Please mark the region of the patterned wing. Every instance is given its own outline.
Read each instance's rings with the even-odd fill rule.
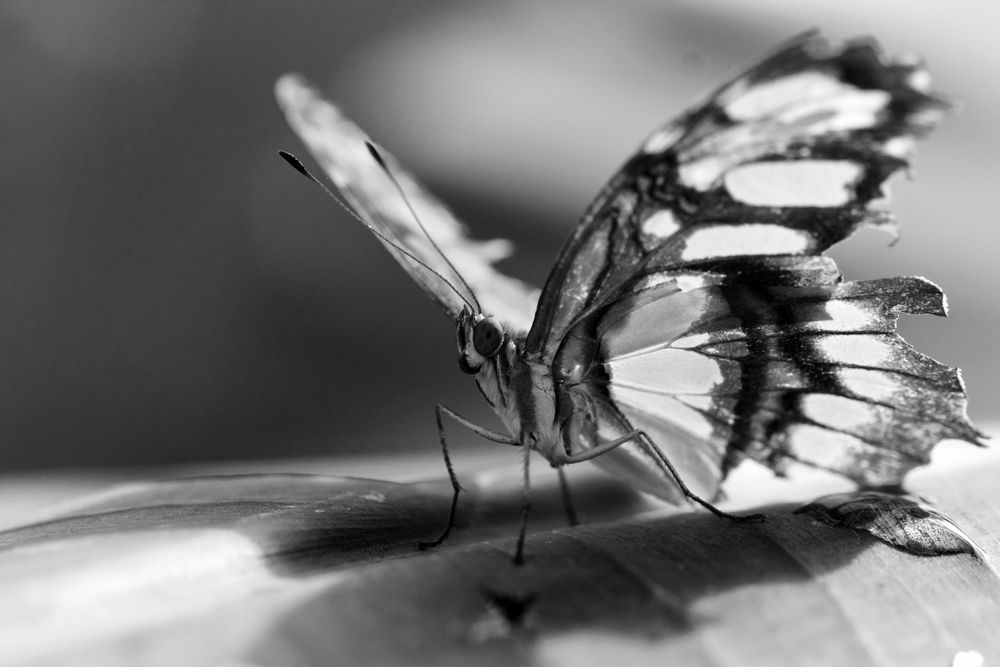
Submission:
[[[590,374],[573,389],[600,419],[596,441],[603,442],[639,428],[661,448],[695,492],[712,498],[728,471],[746,456],[782,473],[791,460],[837,472],[867,486],[898,484],[909,469],[928,462],[930,449],[944,437],[978,442],[981,435],[967,419],[965,393],[958,370],[942,365],[912,348],[894,332],[898,313],[945,315],[944,294],[923,278],[907,277],[844,283],[830,258],[752,257],[719,262],[711,269],[656,274],[639,281],[624,297],[575,326],[562,355],[590,358]],[[641,488],[674,501],[677,487],[670,483],[646,442],[617,450],[594,461],[628,476]]]
[[[368,136],[299,76],[286,74],[276,83],[276,96],[291,126],[329,177],[367,222],[455,284],[462,283],[420,229],[402,198],[365,146]],[[393,172],[411,204],[437,245],[472,289],[486,312],[515,332],[527,331],[537,302],[538,290],[520,281],[496,272],[492,264],[510,254],[512,245],[503,240],[477,241],[469,238],[464,227],[447,208],[425,189],[388,154],[383,152],[382,156]],[[465,302],[436,276],[383,240],[383,244],[411,276],[454,318],[461,312]]]
[[[797,39],[711,95],[707,101],[654,132],[598,195],[569,239],[547,281],[526,345],[531,353],[551,359],[574,322],[588,310],[612,298],[635,276],[720,258],[748,255],[816,255],[865,224],[892,228],[889,212],[876,208],[886,178],[906,165],[915,137],[927,132],[943,114],[945,103],[927,92],[929,74],[917,63],[884,63],[875,43],[860,39],[834,51],[814,32]]]
[[[834,261],[820,253],[864,224],[891,226],[889,214],[876,207],[885,179],[905,165],[915,137],[927,131],[941,115],[945,103],[927,92],[927,73],[915,63],[884,63],[874,43],[857,40],[836,51],[809,33],[715,92],[704,104],[656,132],[603,190],[569,241],[549,279],[526,344],[529,353],[550,360],[572,412],[573,442],[585,449],[641,429],[647,439],[617,449],[594,462],[626,476],[639,488],[673,501],[681,497],[651,445],[659,446],[695,493],[711,498],[734,463],[748,456],[781,473],[791,460],[841,473],[865,485],[897,484],[908,470],[927,461],[932,447],[944,437],[978,441],[981,436],[966,417],[966,399],[959,373],[915,351],[894,332],[898,312],[945,315],[944,294],[929,281],[911,277],[844,283]]]

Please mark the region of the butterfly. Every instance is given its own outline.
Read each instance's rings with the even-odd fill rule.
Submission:
[[[529,454],[537,451],[555,467],[590,460],[670,504],[692,499],[723,515],[711,505],[728,473],[743,459],[758,461],[782,476],[793,462],[838,473],[865,487],[897,486],[909,470],[928,461],[932,447],[946,437],[982,444],[983,435],[968,419],[961,373],[914,350],[895,331],[899,313],[946,315],[945,294],[927,279],[912,276],[847,282],[825,250],[865,225],[895,231],[895,222],[884,206],[886,179],[907,166],[916,139],[931,130],[948,108],[947,101],[930,91],[928,71],[917,60],[888,61],[872,39],[855,39],[835,48],[813,31],[793,39],[674,120],[656,129],[599,192],[565,243],[541,291],[493,269],[511,250],[505,241],[473,241],[448,209],[302,78],[289,74],[277,81],[276,94],[288,120],[325,172],[404,269],[451,317],[456,326],[458,362],[505,425],[507,434],[488,430],[439,405],[437,419],[454,495],[445,538],[452,527],[460,489],[445,446],[445,415],[489,439],[523,448],[526,498]],[[523,521],[515,559],[523,558]]]

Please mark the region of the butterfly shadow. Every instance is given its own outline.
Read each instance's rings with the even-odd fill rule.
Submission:
[[[283,615],[257,647],[253,657],[267,656],[267,642],[286,640],[308,628],[324,627],[330,641],[321,649],[350,662],[393,662],[405,655],[408,662],[432,664],[469,661],[521,662],[550,646],[581,638],[604,637],[613,644],[636,641],[641,646],[682,645],[716,626],[723,628],[751,619],[757,623],[790,604],[813,604],[820,615],[831,609],[840,613],[826,590],[826,580],[844,570],[846,579],[862,577],[873,563],[872,585],[901,565],[914,576],[937,577],[939,559],[921,558],[893,549],[865,533],[831,527],[795,511],[799,504],[776,504],[759,508],[768,518],[760,523],[724,521],[701,511],[673,513],[658,510],[635,513],[645,507],[639,495],[608,479],[587,484],[590,509],[601,508],[605,516],[596,522],[573,527],[549,528],[561,518],[557,495],[552,488],[539,488],[538,529],[529,536],[526,563],[517,566],[511,561],[519,507],[515,493],[475,499],[452,543],[438,550],[352,568],[349,577],[337,576]],[[321,559],[303,558],[301,550],[290,558],[277,558],[272,565],[287,576],[300,577],[315,573]],[[991,574],[983,580],[1000,606],[1000,585]],[[982,566],[972,556],[961,555],[971,566]],[[490,524],[468,527],[470,519]],[[361,639],[378,635],[377,643]]]
[[[86,625],[85,617],[52,614],[43,597],[64,601],[66,585],[89,581],[129,582],[131,593],[116,602],[127,615],[108,638],[131,635],[139,624],[147,640],[169,646],[178,636],[211,644],[235,644],[240,657],[257,664],[288,664],[289,652],[309,651],[322,664],[419,664],[524,663],[532,655],[583,638],[605,637],[616,652],[624,646],[669,647],[668,655],[691,665],[680,650],[705,633],[747,623],[761,634],[800,607],[825,619],[843,613],[827,589],[828,581],[843,580],[874,590],[892,582],[936,580],[948,574],[949,563],[967,563],[963,579],[1000,601],[996,579],[968,555],[930,559],[899,552],[863,533],[826,526],[784,504],[757,508],[768,516],[763,523],[732,523],[699,511],[667,512],[624,485],[601,474],[574,480],[575,497],[585,524],[567,528],[555,477],[537,473],[525,564],[516,567],[511,560],[521,509],[516,469],[513,475],[466,475],[458,525],[451,539],[438,549],[422,552],[416,545],[440,531],[451,499],[447,481],[410,484],[317,475],[237,475],[142,483],[97,496],[46,520],[0,533],[0,582],[9,595],[0,607],[53,635]],[[209,600],[222,600],[227,628],[252,627],[252,632],[217,635],[200,619]],[[163,608],[162,578],[189,593],[168,598],[173,617],[189,620],[161,627],[142,610]],[[150,566],[169,557],[169,568],[151,578]],[[237,591],[228,584],[235,574],[241,582]]]

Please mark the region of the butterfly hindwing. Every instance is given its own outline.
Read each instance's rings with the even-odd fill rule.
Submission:
[[[829,272],[813,271],[811,281],[794,271],[783,274],[780,265],[766,268],[775,258],[755,258],[759,272],[753,280],[746,275],[746,259],[731,275],[723,271],[714,273],[661,275],[615,303],[589,325],[582,323],[573,335],[581,336],[588,325],[599,348],[594,382],[605,389],[592,392],[606,399],[632,427],[642,429],[667,455],[692,487],[711,497],[732,466],[747,456],[781,472],[791,460],[838,472],[865,485],[897,484],[907,471],[928,461],[931,448],[944,437],[977,441],[980,435],[965,416],[965,395],[958,372],[917,352],[894,332],[898,313],[944,315],[944,300],[940,289],[925,279],[909,277],[844,283]],[[635,457],[637,446],[611,457]]]
[[[381,150],[381,157],[389,166],[406,196],[402,198],[367,148],[368,136],[298,75],[285,75],[276,83],[276,96],[290,124],[331,180],[369,224],[451,281],[460,282],[417,224],[406,203],[408,199],[437,245],[472,289],[485,309],[514,332],[527,331],[537,299],[538,289],[496,271],[491,264],[511,254],[511,245],[503,240],[480,241],[469,238],[465,226],[389,154]],[[384,241],[384,245],[410,275],[455,319],[467,304],[437,277]]]

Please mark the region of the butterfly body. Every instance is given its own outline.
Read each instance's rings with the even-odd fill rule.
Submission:
[[[501,342],[486,349],[476,345],[476,327],[493,321],[482,314],[466,311],[459,317],[457,342],[459,367],[466,373],[473,375],[480,393],[502,421],[509,435],[509,442],[540,454],[555,468],[585,460],[593,460],[599,464],[611,462],[614,470],[613,459],[603,457],[633,441],[640,446],[649,437],[623,420],[608,421],[613,399],[608,393],[609,367],[600,361],[601,347],[593,333],[586,333],[596,318],[585,319],[566,340],[553,361],[528,352],[523,338],[503,333]],[[629,473],[637,488],[672,502],[678,502],[679,491],[662,464],[644,458],[658,456],[640,448],[642,465]]]
[[[742,460],[754,460],[781,474],[794,463],[836,472],[866,486],[897,485],[909,470],[928,461],[931,448],[944,437],[979,443],[983,436],[969,421],[960,373],[917,352],[894,331],[899,313],[945,315],[944,293],[930,281],[910,276],[848,283],[825,250],[865,225],[894,231],[894,222],[884,207],[884,181],[907,166],[914,142],[938,122],[948,104],[928,90],[928,74],[916,60],[886,61],[872,40],[857,40],[834,49],[813,32],[799,37],[711,94],[705,101],[655,131],[597,195],[561,251],[541,292],[496,271],[491,264],[508,253],[505,243],[470,240],[461,224],[388,155],[366,150],[367,136],[297,76],[282,77],[276,91],[291,124],[390,253],[457,324],[459,363],[503,422],[510,435],[491,433],[439,406],[438,417],[446,413],[491,439],[538,452],[556,467],[591,459],[637,488],[671,502],[716,496],[728,472]]]
[[[556,387],[550,367],[543,361],[526,358],[523,341],[500,331],[501,343],[476,345],[476,327],[499,329],[499,325],[483,315],[466,311],[460,316],[457,337],[459,366],[465,373],[473,375],[481,394],[503,423],[511,437],[511,442],[536,451],[556,466],[562,465],[566,456],[566,438],[561,427],[565,420],[573,416],[572,410],[559,410]]]

